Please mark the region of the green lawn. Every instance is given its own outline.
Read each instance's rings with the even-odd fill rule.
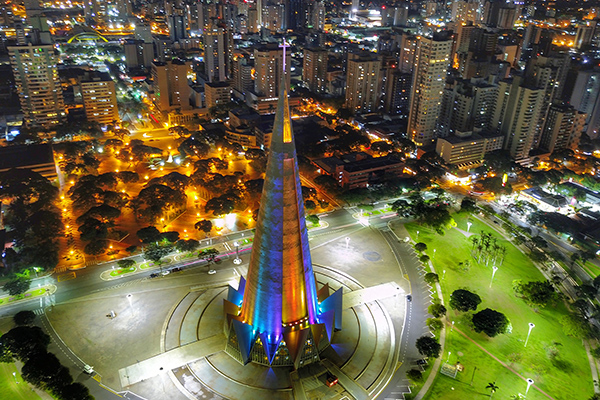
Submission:
[[[456,229],[451,229],[443,236],[436,235],[432,230],[415,224],[405,225],[414,240],[427,243],[429,254],[440,277],[446,305],[452,291],[459,288],[465,288],[479,294],[483,300],[478,309],[491,308],[504,313],[511,321],[513,332],[491,339],[484,334],[478,334],[469,327],[468,318],[449,310],[449,318],[455,322],[455,326],[525,378],[533,379],[536,385],[555,399],[585,400],[593,394],[593,384],[587,356],[580,340],[565,336],[558,319],[568,312],[562,303],[553,308],[534,310],[512,294],[512,280],[519,279],[526,281],[543,279],[542,275],[522,253],[493,229],[471,217],[470,233],[492,232],[507,249],[505,260],[497,272],[491,289],[489,288],[492,270],[491,266],[478,265],[470,254],[472,245],[465,235]],[[512,395],[525,392],[526,383],[520,378],[456,331],[447,333],[446,351],[442,356],[445,362],[450,351],[450,363],[460,360],[466,369],[455,380],[438,374],[433,386],[425,399],[461,400],[468,398],[481,398],[490,392],[484,387],[494,380],[499,389],[494,398],[509,399]],[[458,229],[467,230],[465,215],[456,214],[455,218]],[[548,399],[532,387],[526,399]],[[524,348],[529,322],[535,323],[528,345]],[[466,270],[457,264],[471,259],[472,266]],[[558,353],[554,359],[550,359],[549,352]],[[476,366],[474,382],[469,386]]]
[[[36,393],[31,390],[21,377],[14,363],[0,363],[0,399],[21,400],[39,400],[40,398]],[[16,372],[16,376],[12,375]]]
[[[600,268],[594,264],[589,261],[586,261],[584,265],[582,266],[585,271],[589,274],[591,279],[593,279],[599,275],[600,275]],[[579,265],[583,265],[580,262]]]
[[[133,266],[125,269],[116,269],[111,271],[110,275],[113,276],[117,276],[122,275],[136,271],[136,268],[137,267]]]

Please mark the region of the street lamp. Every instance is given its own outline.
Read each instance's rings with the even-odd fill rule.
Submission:
[[[492,276],[490,284],[489,288],[490,287],[491,289],[493,281],[496,271],[497,273],[498,267],[494,266],[493,265],[492,272]]]
[[[16,384],[20,384],[19,383],[16,377],[16,372],[13,372],[13,376],[15,380]]]
[[[446,270],[443,270],[442,280],[443,280],[445,276]]]
[[[525,394],[525,398],[526,397],[528,392],[530,388],[534,383],[534,381],[530,378],[529,378],[525,381],[527,382],[527,386]],[[532,325],[531,323],[530,325]]]
[[[239,244],[237,241],[233,243],[236,249],[236,257],[233,261],[234,264],[238,265],[242,263],[242,259],[240,258],[239,257]]]
[[[419,231],[418,230],[416,231],[417,235],[417,239],[418,241]]]
[[[532,330],[535,326],[533,323],[530,323],[528,324],[529,328],[525,344],[524,343],[524,347],[526,347]]]
[[[450,359],[451,352],[448,352],[447,362],[446,360],[447,364],[449,361],[449,357]]]
[[[468,221],[467,222],[467,232],[469,232],[471,225],[472,227],[472,222]]]
[[[350,238],[348,237],[345,238],[346,244],[346,249],[348,249],[349,245]]]

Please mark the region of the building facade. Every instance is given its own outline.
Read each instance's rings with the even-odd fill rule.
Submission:
[[[8,47],[10,59],[21,106],[24,116],[24,122],[27,127],[34,127],[49,128],[63,122],[66,116],[63,96],[59,78],[55,51],[52,45],[36,45]]]

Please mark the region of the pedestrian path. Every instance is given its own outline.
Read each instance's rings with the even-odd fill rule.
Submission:
[[[119,370],[119,375],[121,383],[121,387],[127,387],[131,385],[156,376],[162,373],[166,373],[170,370],[195,361],[199,359],[224,350],[225,346],[225,335],[216,335],[211,337],[194,342],[160,354]]]

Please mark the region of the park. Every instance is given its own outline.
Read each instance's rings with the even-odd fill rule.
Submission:
[[[428,227],[412,222],[405,225],[414,242],[426,244],[427,249],[423,253],[427,254],[439,279],[444,304],[448,308],[446,318],[445,346],[441,357],[442,364],[461,365],[464,369],[453,378],[439,374],[424,399],[430,400],[442,398],[450,400],[496,394],[501,398],[520,399],[519,395],[525,395],[528,388],[527,378],[534,381],[527,393],[527,399],[586,399],[593,395],[594,390],[589,361],[581,338],[568,336],[564,333],[561,319],[571,313],[562,297],[553,304],[545,307],[532,307],[521,298],[517,297],[513,288],[514,281],[543,281],[547,280],[530,259],[504,236],[498,225],[486,224],[482,216],[461,212],[452,214],[457,226],[440,235]],[[473,331],[472,311],[464,313],[449,308],[450,296],[456,289],[465,289],[479,295],[482,301],[476,311],[488,308],[502,312],[511,321],[507,332],[494,337]],[[483,233],[491,235],[505,250],[502,259],[496,264],[479,263],[473,252],[476,243],[469,238]],[[434,290],[433,297],[439,296]]]

